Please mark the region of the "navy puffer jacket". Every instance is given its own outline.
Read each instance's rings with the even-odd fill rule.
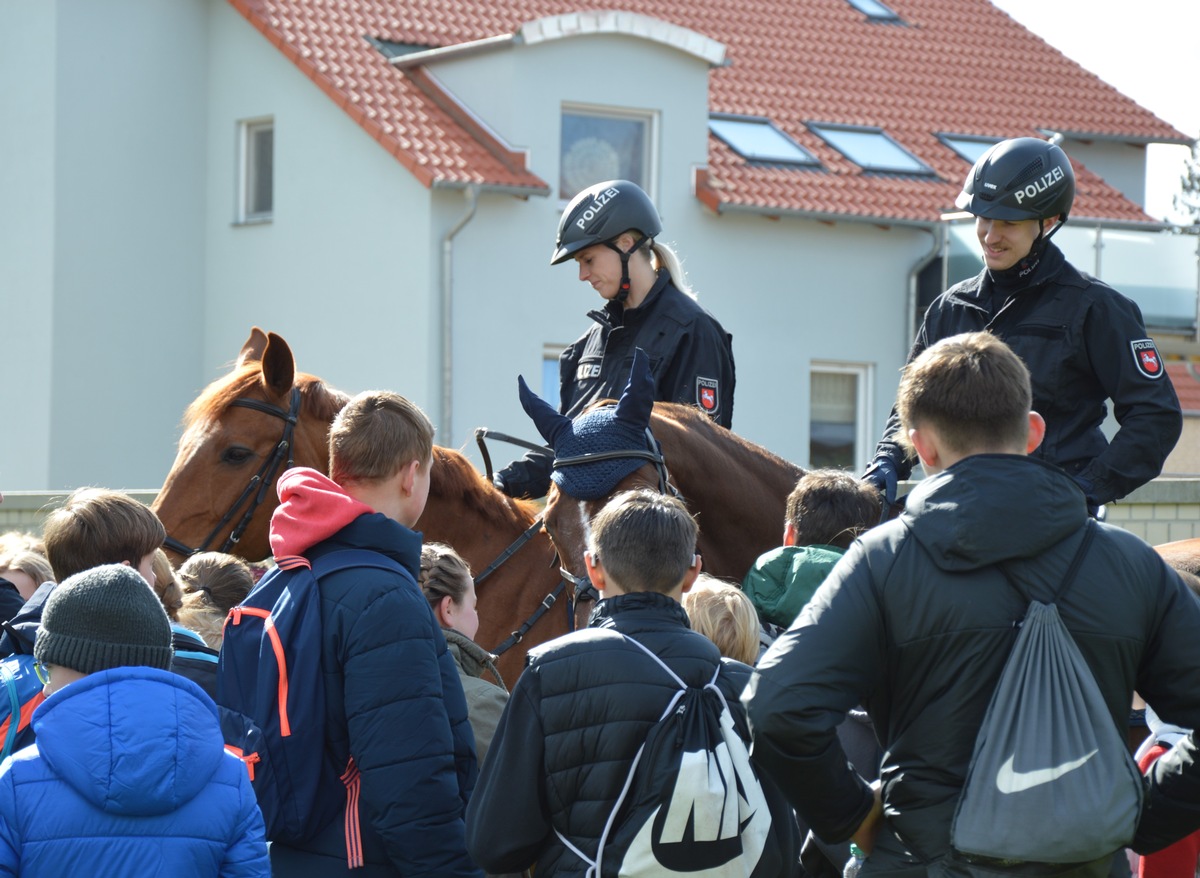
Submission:
[[[272,544],[277,554],[301,554],[313,561],[328,553],[345,549],[369,549],[395,559],[408,573],[404,576],[382,569],[348,569],[321,579],[322,663],[326,693],[327,752],[337,765],[345,766],[351,754],[361,775],[360,813],[365,873],[416,876],[481,876],[465,854],[464,811],[478,772],[466,703],[458,672],[436,619],[417,584],[422,536],[377,512],[361,512],[333,534],[309,545],[312,534],[356,510],[355,503],[328,479],[312,471],[293,470],[280,482],[284,502],[272,520]],[[303,849],[273,843],[271,857],[277,872],[290,875],[338,873],[347,868],[343,822],[340,818]]]

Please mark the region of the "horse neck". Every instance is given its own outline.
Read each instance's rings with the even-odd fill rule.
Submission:
[[[701,529],[699,543],[706,570],[718,576],[740,580],[759,554],[781,544],[786,507],[786,499],[804,470],[711,424],[688,425],[666,420],[651,427],[660,443],[672,483],[685,498],[692,513],[699,513]],[[722,521],[723,527],[705,526],[708,521]]]

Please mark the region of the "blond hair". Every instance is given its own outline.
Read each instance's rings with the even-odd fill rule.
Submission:
[[[757,661],[759,645],[759,619],[755,608],[749,597],[737,586],[702,572],[689,591],[683,595],[683,604],[693,629],[715,643],[722,655],[752,665]]]

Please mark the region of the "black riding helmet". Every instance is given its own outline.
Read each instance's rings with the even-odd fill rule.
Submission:
[[[571,258],[582,249],[599,244],[607,245],[621,255],[623,275],[617,301],[623,303],[628,296],[630,283],[628,268],[629,257],[648,239],[653,238],[661,232],[661,220],[653,203],[640,187],[628,180],[612,180],[593,185],[577,194],[568,205],[560,218],[551,265],[557,265]],[[643,236],[627,251],[621,250],[614,242],[622,233],[632,230],[639,232]]]
[[[977,216],[1012,221],[1043,219],[1060,214],[1064,222],[1072,207],[1075,191],[1075,178],[1069,159],[1059,146],[1037,138],[1025,137],[1002,141],[989,148],[973,166],[956,201],[958,207]]]

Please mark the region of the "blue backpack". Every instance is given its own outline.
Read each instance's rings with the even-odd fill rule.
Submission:
[[[245,761],[263,816],[268,840],[297,843],[311,838],[329,825],[344,807],[349,868],[362,864],[357,803],[359,787],[358,771],[351,758],[346,766],[335,766],[325,748],[325,695],[321,664],[322,642],[319,579],[344,569],[370,567],[403,572],[398,562],[370,550],[338,550],[311,562],[299,555],[277,558],[278,566],[267,573],[226,619],[217,675],[217,697],[226,749]]]
[[[16,654],[0,661],[0,679],[3,685],[0,694],[0,739],[3,743],[0,752],[0,761],[18,750],[33,743],[35,736],[30,724],[33,712],[44,701],[43,686],[34,669],[35,661],[32,655]]]

